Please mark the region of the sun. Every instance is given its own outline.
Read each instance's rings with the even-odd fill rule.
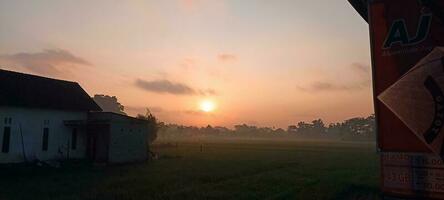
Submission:
[[[211,112],[215,110],[216,106],[216,105],[213,101],[209,100],[205,100],[199,103],[201,104],[199,106],[201,111],[206,112]]]

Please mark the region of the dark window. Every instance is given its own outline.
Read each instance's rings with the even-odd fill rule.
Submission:
[[[77,145],[77,129],[75,128],[73,128],[72,131],[71,147],[72,150],[75,150]]]
[[[44,128],[43,131],[43,136],[42,147],[42,151],[47,151],[48,149],[49,132],[49,128]]]
[[[3,153],[7,153],[9,152],[10,140],[11,128],[9,127],[4,127],[3,136],[2,151]]]
[[[12,118],[8,117],[7,117],[5,118],[4,119],[4,123],[7,124],[12,124]]]

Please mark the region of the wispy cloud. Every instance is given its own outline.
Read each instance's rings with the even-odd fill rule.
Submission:
[[[350,66],[351,72],[353,76],[358,77],[356,80],[345,83],[340,80],[334,81],[327,79],[314,81],[308,84],[303,86],[300,85],[296,87],[301,91],[312,92],[317,92],[340,91],[358,91],[370,87],[371,82],[370,77],[370,71],[371,69],[369,65],[362,64],[358,63],[352,63]]]
[[[370,83],[369,81],[365,80],[365,81],[346,84],[340,84],[332,82],[326,81],[317,81],[313,82],[307,86],[297,86],[298,89],[302,91],[309,92],[318,92],[339,91],[358,91],[369,87]]]
[[[161,80],[147,81],[139,79],[137,81],[136,79],[136,84],[138,87],[143,89],[147,91],[158,93],[166,93],[178,95],[192,95],[196,93],[196,91],[187,85],[182,83],[174,83],[168,80]]]
[[[186,110],[182,112],[183,114],[192,115],[196,115],[198,116],[208,114],[202,111],[196,110]]]
[[[223,53],[224,54],[219,54],[218,56],[218,60],[224,62],[235,61],[239,58],[237,56],[233,54]]]
[[[60,49],[48,49],[41,52],[30,53],[24,52],[13,54],[0,55],[0,64],[21,67],[33,72],[41,74],[52,75],[56,75],[60,74],[64,71],[63,66],[70,65],[92,65],[89,61],[77,56],[66,50]]]
[[[353,70],[358,73],[362,73],[362,74],[366,75],[370,74],[371,70],[371,69],[370,65],[359,63],[352,63],[351,66],[352,70]]]
[[[182,60],[180,64],[180,66],[187,70],[191,69],[196,68],[197,63],[195,59],[191,58],[186,58]]]
[[[311,87],[312,89],[317,91],[334,90],[347,90],[348,88],[349,87],[336,85],[335,84],[327,82],[320,82],[318,81],[313,83],[312,82]]]
[[[184,111],[179,111],[180,114],[191,116],[204,116],[209,117],[207,116],[214,117],[218,116],[218,115],[212,112],[207,112],[209,113],[199,110],[182,110]],[[176,113],[177,115],[177,110]]]
[[[316,82],[312,84],[312,85],[314,89],[319,91],[328,90],[357,90],[362,89],[362,84],[360,84],[352,83],[348,85],[332,84],[334,83],[324,82]]]
[[[201,95],[208,96],[212,96],[217,95],[217,92],[213,89],[207,89],[201,90],[203,89],[199,90],[198,89],[198,93]]]
[[[177,95],[216,95],[216,91],[213,89],[195,89],[190,86],[186,85],[188,84],[173,82],[165,79],[161,80],[156,80],[150,81],[139,79],[137,79],[135,83],[136,86],[146,91],[157,93],[163,93]]]

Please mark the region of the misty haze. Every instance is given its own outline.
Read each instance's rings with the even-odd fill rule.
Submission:
[[[373,6],[374,17],[370,18],[369,5],[379,5],[380,1],[354,0],[279,0],[208,0],[50,1],[0,0],[0,170],[0,200],[41,199],[116,199],[305,199],[384,199],[387,192],[395,194],[422,195],[441,191],[439,185],[413,184],[416,180],[441,182],[440,178],[415,177],[423,171],[411,172],[419,160],[438,160],[442,158],[422,154],[441,152],[441,101],[440,90],[442,77],[438,73],[438,54],[444,56],[444,51],[434,47],[440,32],[429,27],[441,24],[441,0],[422,1],[408,0],[410,7],[421,7],[411,20],[402,21],[388,14],[405,15],[397,6]],[[420,71],[425,62],[435,68]],[[427,132],[429,137],[423,140],[422,132]],[[413,87],[411,79],[421,83]]]

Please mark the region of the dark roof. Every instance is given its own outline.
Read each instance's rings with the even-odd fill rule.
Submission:
[[[31,108],[56,109],[61,110],[84,111],[101,111],[101,109],[94,101],[81,87],[78,83],[69,81],[59,80],[43,77],[27,74],[10,71],[0,69],[0,106],[26,107]]]
[[[89,112],[89,117],[90,121],[92,119],[93,121],[99,119],[105,119],[109,121],[110,120],[123,119],[140,122],[145,123],[149,122],[145,119],[141,119],[136,117],[129,116],[124,114],[112,112],[107,112],[101,111],[103,112]]]

